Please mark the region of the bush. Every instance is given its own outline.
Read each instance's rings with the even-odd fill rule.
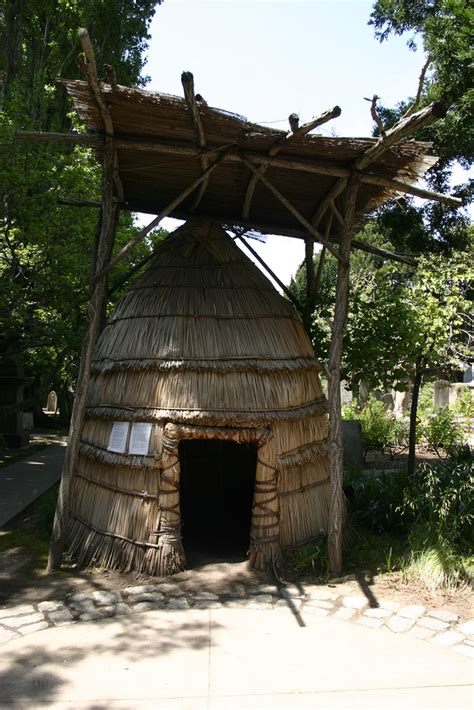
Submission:
[[[444,450],[449,455],[456,456],[456,452],[464,444],[464,434],[462,428],[455,420],[455,414],[448,407],[444,407],[428,420],[427,424],[423,427],[422,434],[427,443],[431,447],[439,454],[440,450]]]
[[[447,464],[421,464],[414,475],[408,480],[398,512],[405,521],[410,522],[418,529],[423,528],[426,540],[433,542],[444,540],[450,544],[469,551],[474,541],[474,481],[471,466],[451,462]]]
[[[403,503],[404,490],[407,484],[407,476],[405,471],[393,473],[352,472],[345,475],[345,487],[349,500],[349,512],[351,520],[357,527],[362,527],[373,532],[378,533],[389,531],[399,534],[404,530],[405,523],[400,514],[400,509]]]
[[[363,444],[365,451],[372,448],[378,448],[382,449],[387,446],[391,446],[407,442],[407,428],[405,423],[401,421],[397,421],[387,410],[383,403],[372,396],[361,410],[354,402],[343,408],[343,419],[355,419],[360,421],[362,430]]]
[[[442,538],[432,540],[430,531],[425,528],[416,528],[409,537],[410,554],[402,567],[403,578],[408,582],[414,579],[421,582],[432,591],[441,588],[454,588],[469,578],[462,558],[448,541]]]

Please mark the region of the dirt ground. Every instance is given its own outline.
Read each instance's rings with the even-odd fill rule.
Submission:
[[[127,574],[93,568],[82,570],[67,563],[62,571],[48,575],[42,572],[32,577],[28,567],[28,559],[23,549],[15,548],[0,554],[0,607],[38,602],[45,600],[60,600],[72,593],[105,590],[115,591],[141,584],[153,584],[164,581],[178,583],[183,590],[189,592],[210,591],[223,594],[232,592],[237,586],[250,589],[261,584],[273,584],[320,585],[322,589],[330,588],[342,595],[350,594],[365,595],[371,604],[378,599],[389,599],[403,604],[421,604],[429,608],[441,608],[455,612],[463,619],[472,617],[474,609],[474,593],[469,586],[451,591],[447,590],[432,592],[422,585],[406,584],[398,572],[376,576],[361,574],[351,575],[326,582],[310,576],[300,577],[282,570],[279,580],[250,569],[246,561],[235,561],[219,562],[202,560],[191,569],[168,578],[162,579],[131,573]]]

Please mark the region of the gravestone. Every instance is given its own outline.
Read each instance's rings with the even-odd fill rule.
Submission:
[[[342,420],[343,457],[345,468],[361,468],[363,464],[363,455],[362,434],[361,423],[357,420]]]
[[[434,385],[434,407],[437,409],[441,409],[449,405],[450,387],[450,382],[443,380],[437,380]]]

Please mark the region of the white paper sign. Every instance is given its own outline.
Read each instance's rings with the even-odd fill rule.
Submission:
[[[129,448],[129,454],[142,455],[147,455],[149,450],[149,445],[152,427],[152,423],[133,423],[132,425]]]
[[[109,440],[108,449],[109,451],[119,453],[124,453],[126,450],[126,445],[128,433],[129,426],[129,422],[114,422],[112,428]]]

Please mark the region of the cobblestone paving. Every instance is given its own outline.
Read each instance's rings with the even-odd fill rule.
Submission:
[[[184,610],[192,607],[202,609],[229,608],[271,610],[275,613],[290,612],[296,614],[332,617],[374,629],[385,627],[394,633],[405,633],[443,647],[449,647],[457,653],[474,659],[474,619],[461,620],[457,614],[443,609],[435,609],[415,604],[403,606],[391,600],[377,599],[377,607],[371,607],[365,596],[339,594],[313,585],[279,587],[271,584],[257,585],[252,587],[236,584],[229,593],[217,594],[209,591],[185,592],[178,584],[162,583],[154,585],[141,585],[124,588],[120,592],[102,591],[71,594],[63,601],[44,601],[37,604],[25,604],[0,610],[0,644],[44,629],[87,621],[131,614],[158,609]]]

